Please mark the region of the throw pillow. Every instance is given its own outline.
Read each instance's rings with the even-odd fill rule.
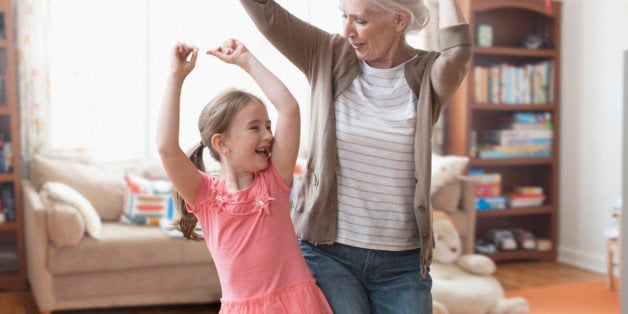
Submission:
[[[159,225],[160,219],[174,220],[175,212],[174,202],[171,193],[172,186],[169,181],[161,180],[150,180],[132,175],[126,175],[125,179],[127,186],[127,190],[125,196],[126,201],[122,217],[124,221],[137,224],[142,224]]]
[[[96,166],[76,161],[50,159],[37,154],[30,162],[30,175],[31,181],[37,190],[40,190],[46,182],[58,182],[66,184],[77,191],[87,199],[93,206],[103,220],[119,220],[123,206],[124,192],[124,183],[122,175],[115,175]]]
[[[86,231],[86,226],[85,221],[79,211],[71,205],[63,203],[56,203],[51,207],[49,207],[47,215],[47,223],[51,242],[58,247],[77,245],[83,237]]]
[[[95,209],[89,201],[82,195],[71,187],[63,183],[55,182],[48,182],[43,185],[43,189],[52,199],[66,203],[71,205],[79,211],[85,222],[87,233],[92,237],[99,240],[102,227],[102,223]]]
[[[46,222],[48,230],[48,234],[53,244],[59,247],[66,246],[72,246],[78,244],[85,234],[86,231],[85,222],[79,211],[71,205],[53,200],[46,191],[40,191],[39,194],[47,212],[47,217]]]
[[[467,165],[470,158],[463,156],[454,156],[456,155],[441,156],[436,154],[432,154],[431,179],[431,196],[440,188],[446,184],[455,180],[460,176]]]

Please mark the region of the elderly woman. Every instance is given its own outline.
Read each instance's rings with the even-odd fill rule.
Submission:
[[[311,86],[310,137],[305,178],[298,190],[291,214],[303,255],[335,313],[432,313],[430,266],[434,242],[433,237],[430,198],[431,158],[431,138],[433,126],[445,105],[460,84],[468,69],[471,41],[469,28],[455,0],[440,0],[440,52],[417,50],[406,42],[406,33],[420,31],[428,19],[428,12],[422,0],[339,0],[344,25],[343,34],[330,34],[298,19],[272,0],[240,0],[258,28],[269,41],[305,74]]]

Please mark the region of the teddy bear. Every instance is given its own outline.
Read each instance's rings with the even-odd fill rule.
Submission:
[[[445,214],[434,210],[434,217],[433,228],[436,247],[433,252],[433,262],[430,267],[430,273],[433,282],[432,291],[434,314],[524,314],[529,312],[529,303],[522,297],[505,298],[505,293],[500,283],[492,275],[496,269],[495,263],[486,256],[478,254],[461,254],[462,247],[459,235],[453,224]]]

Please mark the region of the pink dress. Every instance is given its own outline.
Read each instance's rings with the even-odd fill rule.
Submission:
[[[289,196],[290,190],[281,179],[275,168],[269,163],[268,169],[255,174],[253,182],[244,190],[230,192],[226,190],[224,178],[201,172],[202,178],[194,208],[187,206],[187,210],[198,218],[204,234],[204,239],[216,265],[222,289],[221,308],[220,313],[332,313],[330,308],[322,292],[318,287],[301,253],[290,217],[289,208]]]

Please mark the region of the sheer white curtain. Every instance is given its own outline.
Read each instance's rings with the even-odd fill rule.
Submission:
[[[51,93],[49,147],[51,151],[71,153],[88,153],[103,159],[122,159],[141,156],[146,129],[146,72],[147,14],[145,1],[129,0],[86,1],[82,0],[51,0],[50,46],[49,60],[51,75]]]
[[[281,78],[302,105],[302,145],[306,144],[308,135],[309,89],[305,77],[261,36],[237,1],[192,0],[50,0],[49,56],[51,91],[48,149],[54,151],[85,152],[90,158],[103,160],[158,159],[154,146],[157,114],[169,65],[169,52],[174,43],[181,41],[197,45],[203,52],[230,37],[241,39],[266,65]],[[223,89],[232,86],[243,88],[262,96],[260,90],[246,74],[234,66],[224,64],[203,53],[198,59],[196,68],[187,79],[182,93],[181,132],[181,145],[187,148],[200,140],[197,128],[198,114],[209,99]],[[301,18],[331,32],[342,31],[338,0],[281,0],[277,1]],[[271,119],[277,114],[269,107]]]
[[[49,69],[49,64],[46,58],[48,47],[49,0],[17,0],[14,7],[15,11],[15,41],[17,46],[18,76],[19,99],[21,119],[21,156],[27,161],[35,154],[46,149],[46,136],[48,129],[48,116],[50,100]]]

